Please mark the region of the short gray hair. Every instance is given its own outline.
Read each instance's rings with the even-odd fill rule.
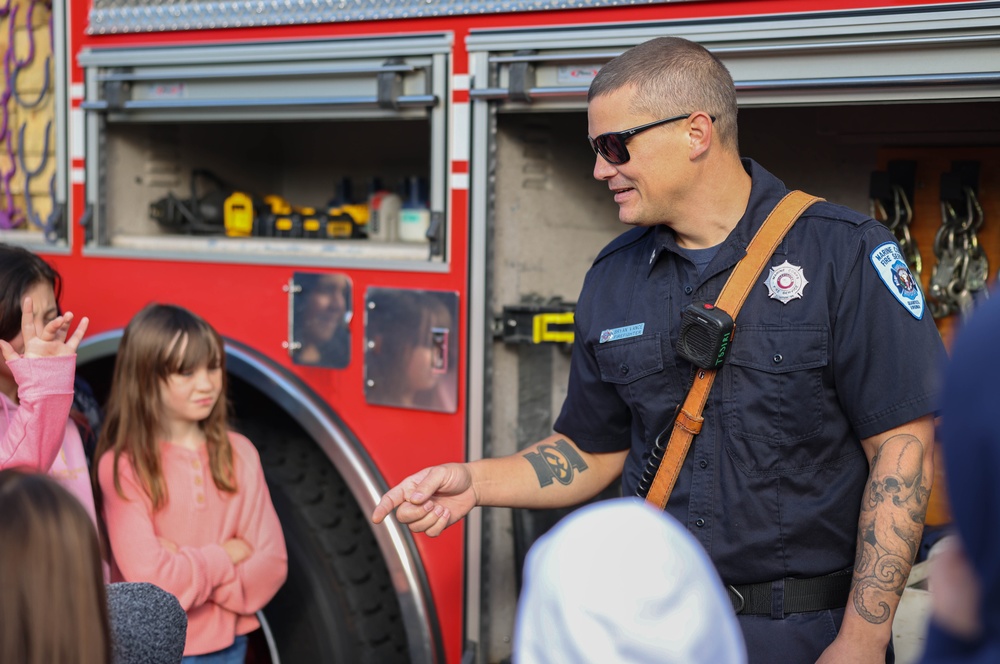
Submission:
[[[704,111],[716,118],[715,124],[721,144],[738,152],[737,102],[733,79],[723,63],[714,55],[697,43],[677,37],[661,37],[644,42],[626,51],[603,66],[594,79],[589,89],[588,100],[631,86],[637,92],[632,110],[663,118],[674,115],[698,111]]]

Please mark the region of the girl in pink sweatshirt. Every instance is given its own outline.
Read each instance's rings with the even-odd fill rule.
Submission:
[[[49,474],[79,499],[96,525],[95,509],[87,462],[79,431],[69,417],[72,404],[77,348],[87,328],[88,318],[83,318],[72,336],[67,335],[74,316],[70,311],[60,316],[57,301],[60,285],[59,274],[41,258],[21,247],[0,243],[0,468],[22,467]]]
[[[113,558],[112,580],[150,582],[176,595],[189,616],[184,661],[243,662],[248,633],[260,626],[254,614],[272,598],[286,579],[287,559],[282,530],[272,504],[256,449],[248,439],[228,429],[223,339],[202,318],[177,306],[152,304],[140,311],[127,326],[118,352],[106,419],[97,447],[96,482]]]

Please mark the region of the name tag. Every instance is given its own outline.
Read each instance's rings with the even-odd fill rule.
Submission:
[[[602,331],[598,342],[603,344],[610,341],[640,336],[643,334],[644,327],[644,323],[641,323]]]

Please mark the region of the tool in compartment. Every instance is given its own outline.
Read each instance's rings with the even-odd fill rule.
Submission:
[[[191,192],[188,199],[182,199],[172,192],[150,204],[149,216],[169,233],[225,235],[236,238],[258,237],[312,239],[350,239],[365,238],[369,214],[368,203],[355,203],[332,200],[325,209],[294,205],[282,196],[273,194],[262,197],[234,187],[208,169],[194,169],[191,173]]]
[[[226,231],[225,220],[225,202],[235,189],[214,173],[206,169],[193,169],[191,173],[190,186],[190,196],[186,201],[169,192],[166,196],[151,203],[149,207],[149,216],[168,232],[184,234],[222,234]],[[211,188],[203,192],[199,192],[199,183],[203,181],[209,183]]]

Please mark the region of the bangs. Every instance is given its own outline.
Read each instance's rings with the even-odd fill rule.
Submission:
[[[186,325],[176,333],[168,349],[161,365],[167,375],[177,373],[185,373],[204,366],[210,369],[215,369],[223,367],[223,354],[219,339],[209,327],[200,321],[192,320],[190,325]]]

